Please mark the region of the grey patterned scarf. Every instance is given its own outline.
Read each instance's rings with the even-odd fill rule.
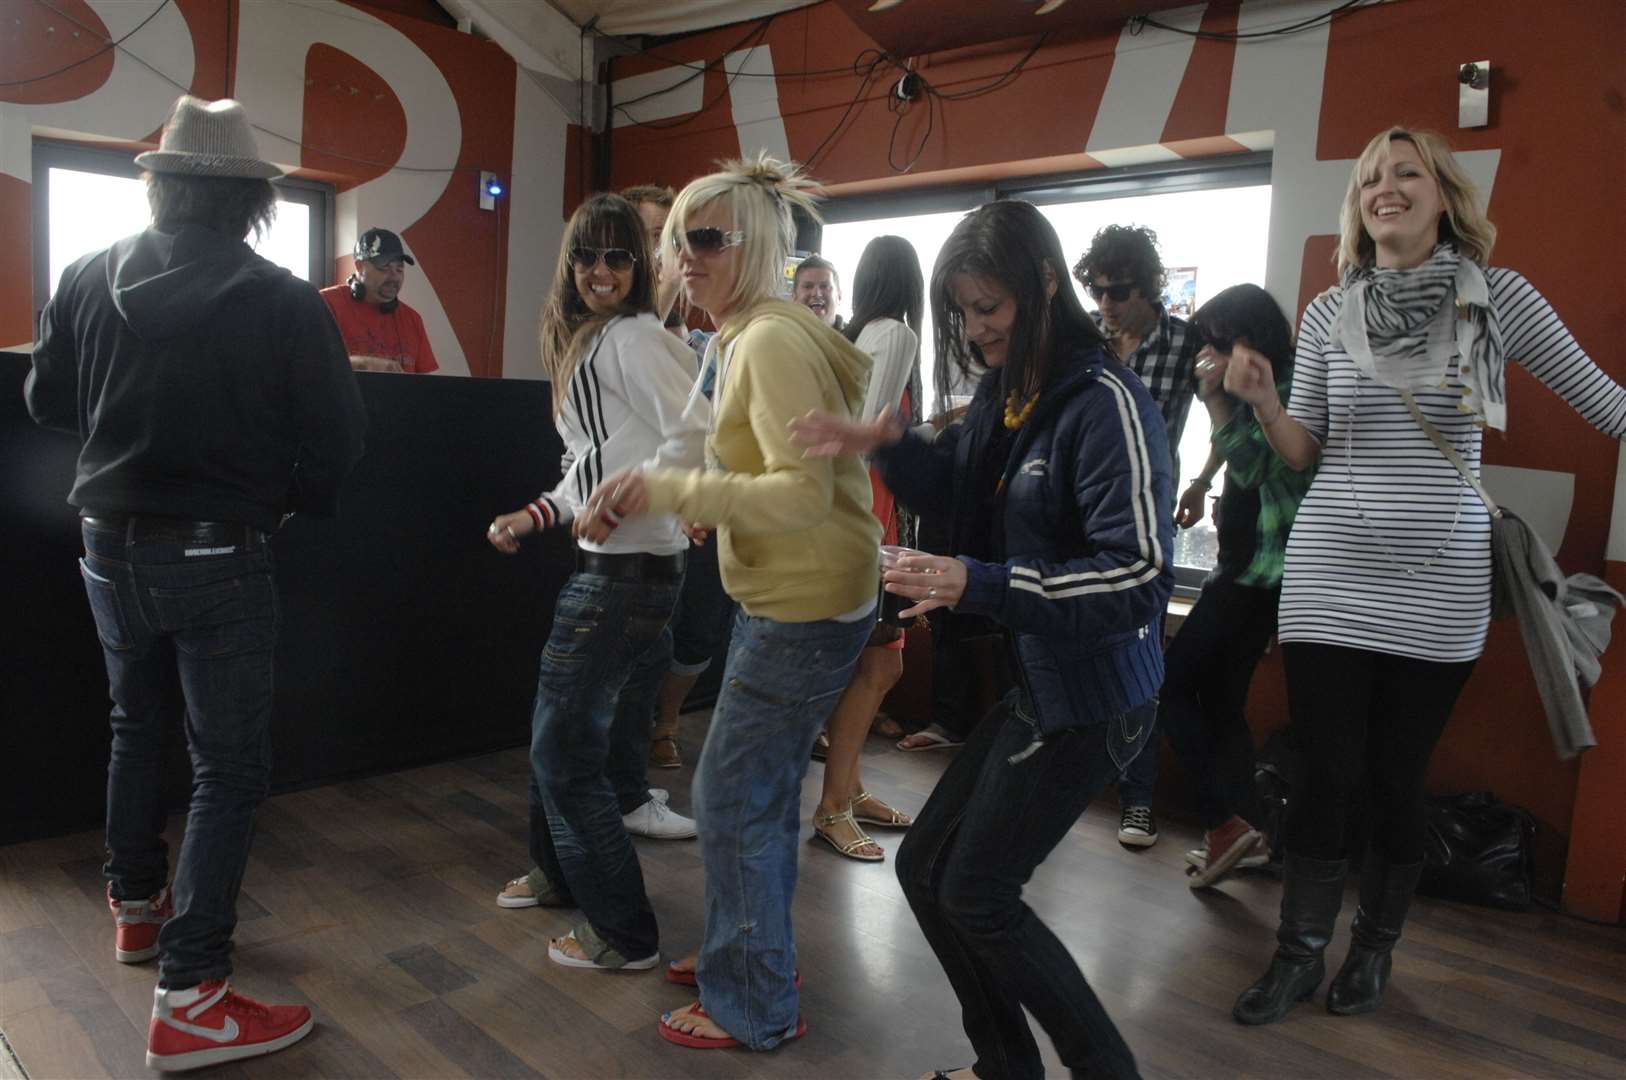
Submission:
[[[1348,269],[1343,279],[1343,303],[1332,328],[1332,344],[1345,350],[1364,375],[1400,390],[1434,389],[1447,383],[1455,358],[1465,394],[1459,408],[1475,414],[1480,424],[1506,430],[1504,343],[1497,316],[1491,305],[1484,273],[1474,261],[1460,257],[1454,246],[1442,242],[1423,265],[1403,271],[1366,266]]]

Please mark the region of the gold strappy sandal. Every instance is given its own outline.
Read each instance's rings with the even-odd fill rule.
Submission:
[[[814,835],[826,841],[842,855],[855,860],[872,862],[883,861],[885,857],[884,850],[877,854],[863,853],[862,849],[869,845],[879,846],[856,821],[850,805],[845,811],[831,814],[815,814],[813,821]],[[846,842],[840,841],[828,830],[844,824],[850,826],[856,834],[856,838]]]

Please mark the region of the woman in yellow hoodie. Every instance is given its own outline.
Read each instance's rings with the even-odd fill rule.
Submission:
[[[741,1045],[763,1051],[806,1031],[798,1010],[791,904],[796,875],[800,788],[813,742],[845,689],[875,622],[880,528],[872,513],[869,477],[858,458],[809,458],[788,438],[788,421],[813,409],[856,417],[863,403],[870,359],[805,308],[779,298],[782,268],[793,241],[792,206],[815,214],[810,185],[798,169],[766,157],[733,163],[686,186],[673,206],[662,237],[663,252],[677,260],[688,301],[706,311],[720,330],[708,348],[699,388],[714,370],[717,388],[705,470],[655,469],[606,478],[589,500],[579,529],[606,536],[626,515],[675,512],[685,520],[716,528],[722,584],[741,606],[707,740],[697,768],[694,799],[706,871],[705,930],[697,970],[700,1001],[661,1017],[660,1034],[679,1045],[705,1048]]]

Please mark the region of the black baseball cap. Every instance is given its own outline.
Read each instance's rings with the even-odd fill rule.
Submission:
[[[400,237],[393,232],[380,228],[371,228],[361,234],[355,245],[354,254],[356,261],[366,261],[375,263],[396,258],[402,259],[407,265],[416,265],[414,257],[405,253]]]

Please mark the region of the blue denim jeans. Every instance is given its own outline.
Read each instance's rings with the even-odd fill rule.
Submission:
[[[1039,741],[1031,715],[1014,692],[977,727],[933,791],[896,854],[896,870],[908,902],[962,1005],[962,1023],[977,1055],[976,1074],[989,1080],[1024,1080],[1045,1076],[1040,1053],[1023,1013],[1026,1008],[1050,1036],[1063,1063],[1077,1076],[1126,1078],[1138,1075],[1133,1055],[1063,944],[1022,899],[1022,888],[1091,801],[1120,771],[1120,764],[1144,742],[1156,711],[1155,700],[1103,723],[1051,733]]]
[[[183,721],[194,775],[190,814],[173,881],[174,916],[159,932],[161,986],[177,989],[228,976],[238,894],[249,854],[256,808],[268,792],[271,762],[269,733],[273,694],[273,660],[279,617],[270,551],[264,540],[209,548],[170,542],[128,542],[124,533],[84,526],[81,572],[104,652],[111,699],[112,746],[107,789],[107,875],[114,899],[146,899],[163,888],[168,872],[160,781],[165,729]]]
[[[699,995],[709,1015],[728,1033],[753,1050],[771,1049],[796,1029],[800,1007],[793,979],[797,960],[790,913],[797,874],[801,784],[808,769],[812,745],[848,684],[874,621],[786,623],[740,613],[736,616],[722,684],[693,785],[705,872],[705,927],[698,968]]]
[[[679,675],[698,675],[707,669],[724,638],[735,609],[735,603],[722,587],[717,551],[718,539],[713,535],[705,543],[689,549],[686,573],[678,607],[673,619],[673,647],[672,670]]]
[[[640,959],[658,951],[658,930],[634,848],[624,826],[616,792],[606,772],[614,732],[630,724],[646,725],[671,654],[667,626],[679,589],[679,581],[623,581],[578,571],[569,578],[556,600],[554,625],[541,659],[533,715],[531,757],[533,777],[545,810],[547,829],[538,836],[533,813],[532,848],[537,862],[552,883],[567,889],[598,936],[627,959]]]

